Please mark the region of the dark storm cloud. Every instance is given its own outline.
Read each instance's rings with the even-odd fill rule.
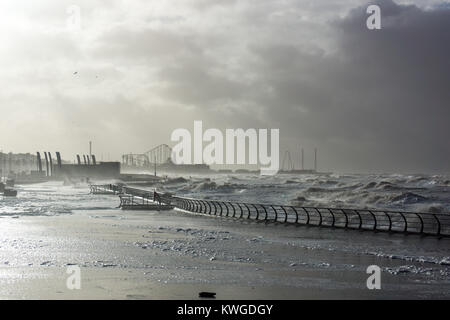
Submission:
[[[319,168],[340,171],[450,172],[449,118],[450,48],[450,10],[448,4],[436,5],[436,1],[414,1],[417,5],[397,4],[390,0],[376,2],[381,6],[382,29],[373,31],[366,29],[367,5],[355,0],[306,1],[298,0],[273,1],[269,0],[223,1],[186,0],[174,3],[160,1],[98,2],[79,1],[83,24],[80,32],[72,33],[65,29],[66,4],[53,7],[53,2],[47,1],[45,6],[24,11],[19,7],[14,11],[19,17],[2,17],[4,41],[1,46],[0,103],[13,119],[0,119],[0,133],[21,130],[21,137],[7,142],[4,148],[20,147],[22,152],[53,143],[55,149],[64,144],[63,153],[75,153],[92,138],[103,152],[112,151],[117,160],[123,152],[144,152],[159,143],[167,143],[174,128],[192,128],[192,120],[203,120],[205,127],[230,128],[279,128],[282,149],[298,150],[299,146],[306,147],[309,161],[314,147],[319,147]],[[39,119],[39,142],[36,138],[35,119]]]
[[[311,53],[297,43],[287,44],[267,43],[248,47],[260,60],[248,66],[259,76],[250,86],[242,86],[241,99],[249,99],[265,112],[262,124],[279,125],[287,147],[294,148],[304,140],[320,147],[326,158],[321,163],[330,168],[339,167],[345,170],[394,171],[448,171],[450,167],[450,126],[450,91],[448,87],[450,80],[450,10],[442,7],[427,11],[412,5],[398,5],[391,1],[380,1],[382,16],[382,30],[372,31],[366,28],[366,6],[354,9],[344,18],[333,22],[337,47],[330,53],[318,51]],[[213,82],[209,80],[201,83],[207,92]],[[237,109],[233,117],[240,117]]]
[[[280,126],[284,145],[291,150],[303,142],[319,147],[324,155],[322,163],[326,167],[346,170],[393,171],[448,171],[450,167],[450,128],[448,124],[450,117],[450,91],[448,87],[450,80],[450,10],[441,6],[431,10],[421,9],[413,5],[398,5],[389,0],[377,2],[382,11],[382,29],[374,31],[366,29],[367,5],[352,9],[346,17],[334,20],[330,25],[337,46],[330,52],[304,46],[300,43],[272,39],[261,43],[248,43],[248,50],[254,59],[247,60],[247,71],[257,76],[252,82],[245,84],[239,78],[231,79],[212,74],[208,68],[214,65],[201,65],[202,59],[193,64],[181,63],[181,67],[165,70],[159,76],[170,84],[164,95],[196,106],[207,117],[214,121],[214,101],[222,104],[227,97],[231,106],[236,106],[228,119],[225,114],[220,115],[222,121],[240,123],[243,118],[248,126]],[[248,117],[248,111],[252,109],[263,116]]]

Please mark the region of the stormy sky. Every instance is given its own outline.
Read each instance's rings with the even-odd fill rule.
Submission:
[[[205,128],[280,128],[281,157],[286,149],[297,159],[300,146],[305,149],[306,167],[312,167],[314,147],[319,149],[319,169],[346,172],[450,173],[450,3],[432,0],[399,1],[383,0],[369,2],[342,0],[319,1],[295,0],[140,0],[38,1],[0,1],[0,148],[5,152],[61,151],[64,159],[72,160],[76,153],[88,153],[88,140],[92,140],[97,159],[119,159],[122,153],[144,152],[161,143],[170,143],[170,133],[177,128],[193,129],[193,120],[202,120]],[[381,9],[381,30],[367,30],[368,4],[378,4]],[[80,9],[80,25],[73,24],[73,5]]]

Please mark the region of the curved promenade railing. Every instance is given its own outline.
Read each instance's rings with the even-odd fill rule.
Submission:
[[[398,211],[357,209],[333,208],[277,205],[230,202],[211,200],[203,200],[180,197],[172,197],[171,203],[181,209],[192,212],[220,216],[278,222],[293,223],[326,227],[381,231],[424,234],[442,236],[450,236],[450,214],[424,213]]]
[[[195,213],[236,218],[251,219],[260,221],[290,223],[324,227],[393,232],[411,233],[450,237],[450,214],[440,213],[423,213],[387,210],[355,209],[297,206],[261,204],[212,200],[205,200],[174,196],[173,195],[126,187],[121,187],[121,192],[148,199],[157,196],[159,201],[166,204],[170,204],[180,209]],[[117,185],[113,189],[117,192]],[[108,184],[102,187],[108,188]]]

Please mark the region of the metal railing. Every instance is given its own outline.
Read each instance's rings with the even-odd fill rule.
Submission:
[[[278,205],[223,201],[215,200],[205,200],[174,196],[170,194],[156,193],[162,203],[173,205],[180,209],[195,213],[245,219],[251,219],[259,221],[299,224],[324,227],[391,232],[411,233],[427,235],[444,236],[450,236],[450,214],[440,213],[426,213],[384,210],[336,208]],[[128,187],[121,187],[121,192],[145,199],[154,197],[154,192]]]
[[[93,194],[109,194],[114,195],[122,193],[122,187],[114,184],[106,184],[104,185],[90,185],[90,193]]]
[[[173,197],[172,203],[178,208],[192,212],[220,216],[268,221],[309,225],[325,227],[380,231],[424,234],[442,236],[450,236],[450,214],[440,214],[397,211],[379,210],[334,208],[293,206],[230,202],[211,200],[203,200],[179,197]]]
[[[136,206],[143,206],[151,204],[154,202],[150,200],[150,198],[137,197],[137,196],[126,194],[119,194],[120,201],[119,208],[126,206],[131,206],[135,205]]]

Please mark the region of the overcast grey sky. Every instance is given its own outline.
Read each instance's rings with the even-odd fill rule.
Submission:
[[[289,148],[294,156],[300,145],[306,149],[307,165],[312,166],[313,147],[319,148],[319,169],[349,172],[450,172],[450,61],[450,4],[439,1],[370,1],[381,6],[382,30],[371,31],[366,28],[368,2],[350,0],[311,1],[301,0],[191,0],[154,1],[142,0],[36,1],[0,1],[0,135],[0,148],[8,152],[61,151],[64,159],[72,159],[76,153],[87,153],[89,140],[93,141],[95,154],[118,159],[122,153],[147,151],[157,144],[169,142],[171,132],[178,127],[192,129],[194,120],[203,120],[204,127],[229,128],[280,128],[281,151]],[[81,8],[81,30],[77,31],[67,27],[67,8],[73,4]]]

